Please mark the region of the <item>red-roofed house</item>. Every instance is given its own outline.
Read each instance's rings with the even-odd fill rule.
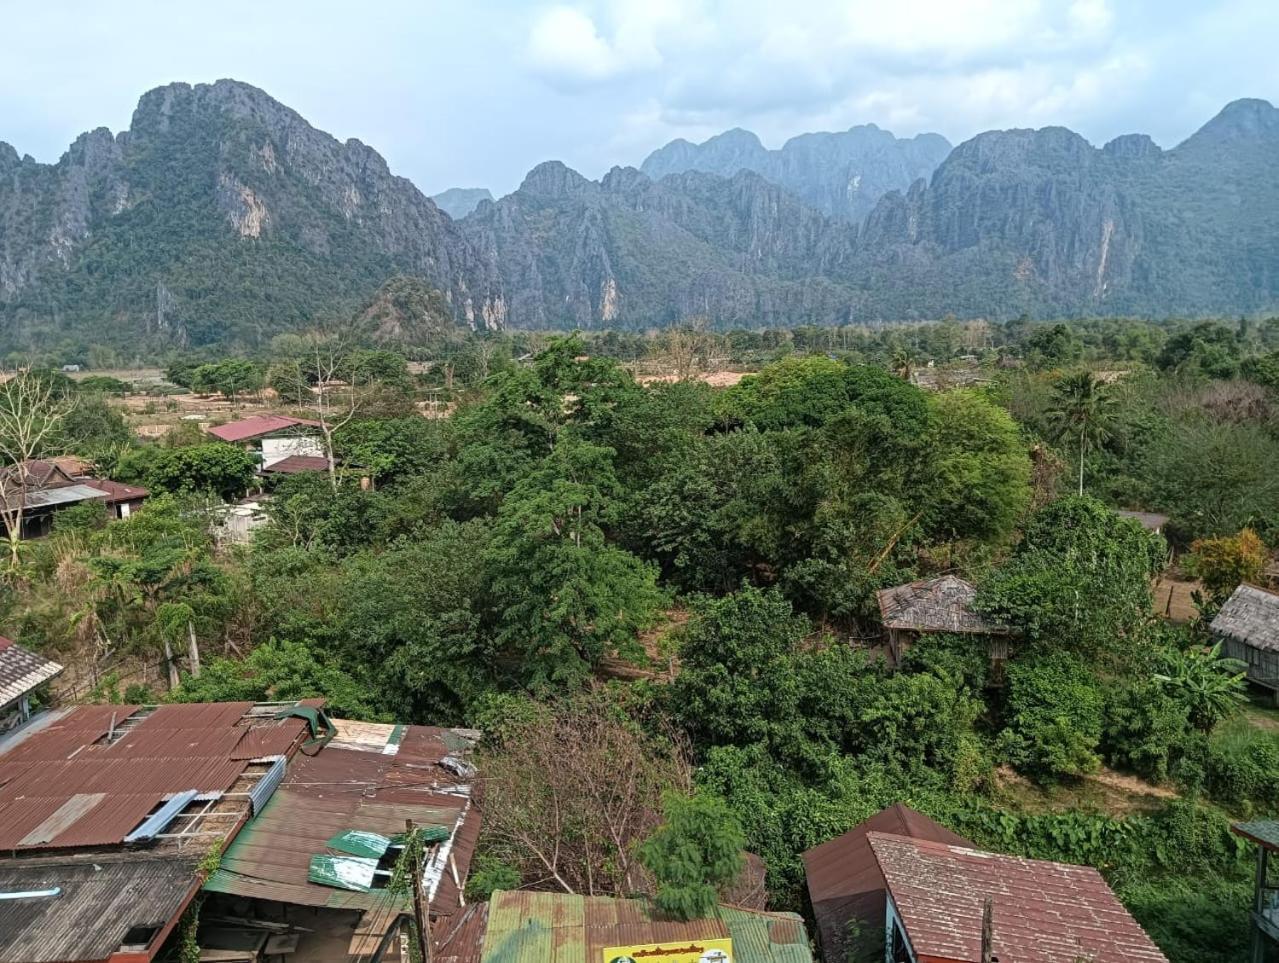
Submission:
[[[973,844],[924,815],[899,803],[883,810],[841,835],[803,853],[806,880],[824,959],[828,961],[882,960],[887,891],[883,874],[866,838],[870,832],[879,832],[964,846]]]
[[[0,495],[3,501],[6,524],[17,526],[20,520],[22,538],[42,537],[51,531],[53,519],[57,512],[75,505],[96,501],[104,505],[110,517],[124,518],[139,507],[148,495],[147,489],[85,474],[71,474],[76,467],[84,469],[86,465],[78,459],[33,459],[0,470]]]
[[[208,428],[207,433],[213,437],[229,443],[240,445],[258,456],[262,470],[269,469],[277,463],[293,457],[324,458],[325,452],[320,436],[321,422],[273,414],[265,414]]]
[[[991,955],[987,958],[1008,963],[1168,963],[1164,955],[1122,905],[1095,868],[995,854],[946,843],[873,832],[866,837],[885,880],[888,894],[885,936],[891,963],[979,963],[983,958],[983,921],[987,899],[991,905]]]
[[[257,414],[253,417],[207,428],[208,433],[221,441],[240,446],[258,456],[258,468],[265,472],[288,459],[294,468],[285,470],[285,474],[300,471],[324,471],[329,467],[320,435],[320,423],[309,418],[294,418],[281,414]],[[298,468],[297,458],[307,459],[310,468]],[[324,466],[318,467],[318,460],[324,460]]]

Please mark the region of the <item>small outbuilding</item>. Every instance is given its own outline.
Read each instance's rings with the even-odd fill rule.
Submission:
[[[971,583],[954,575],[945,575],[881,590],[876,593],[891,664],[897,665],[909,644],[920,635],[946,633],[990,636],[992,662],[1007,659],[1007,639],[1010,629],[987,619],[971,607],[977,591]]]
[[[0,734],[23,724],[30,718],[31,712],[30,698],[33,691],[62,672],[63,666],[23,647],[4,637],[0,637]]]
[[[1246,663],[1248,680],[1271,690],[1279,697],[1279,595],[1249,584],[1241,584],[1222,607],[1210,625],[1211,632],[1222,641],[1223,654]]]

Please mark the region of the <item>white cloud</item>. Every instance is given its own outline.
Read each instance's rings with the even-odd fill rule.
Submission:
[[[545,11],[534,22],[529,38],[528,53],[531,66],[548,77],[577,82],[603,80],[617,73],[621,65],[617,51],[600,36],[592,19],[582,11],[558,5]]]

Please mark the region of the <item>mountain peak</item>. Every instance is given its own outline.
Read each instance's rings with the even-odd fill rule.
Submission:
[[[881,196],[892,190],[905,191],[916,179],[929,177],[950,151],[950,144],[937,133],[901,139],[873,124],[853,126],[846,131],[805,133],[788,139],[779,149],[766,149],[756,134],[740,128],[729,129],[696,145],[682,139],[673,141],[649,155],[640,169],[656,182],[672,174],[698,171],[730,178],[742,170],[750,171],[781,187],[827,215],[852,224],[861,221]]]
[[[443,211],[453,219],[458,220],[468,215],[476,209],[481,202],[494,200],[493,196],[487,188],[464,188],[454,187],[432,196],[431,200]]]
[[[518,189],[525,193],[553,197],[564,196],[581,193],[595,186],[592,182],[560,161],[550,160],[539,164],[529,171]]]
[[[1195,133],[1187,142],[1219,142],[1279,138],[1279,110],[1266,100],[1254,98],[1243,98],[1228,103],[1218,114]]]

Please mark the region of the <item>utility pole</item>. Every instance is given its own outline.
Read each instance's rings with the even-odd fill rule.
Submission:
[[[406,844],[411,855],[412,895],[414,916],[418,938],[420,955],[422,963],[431,963],[431,954],[429,923],[429,908],[424,897],[422,883],[423,872],[421,847],[415,842],[415,828],[412,820],[406,820]]]

